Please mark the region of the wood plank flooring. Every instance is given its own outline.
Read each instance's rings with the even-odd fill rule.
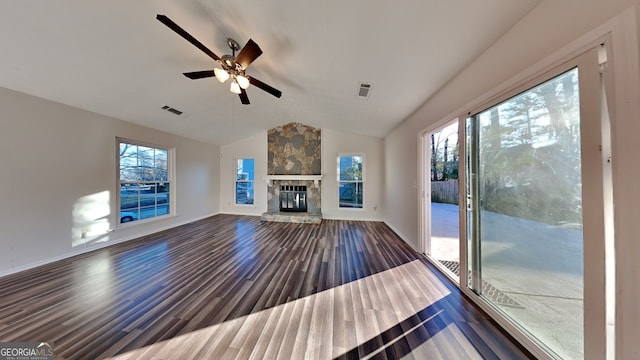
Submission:
[[[319,225],[260,222],[258,217],[219,215],[183,226],[9,276],[0,279],[0,341],[54,341],[56,359],[321,359],[521,359],[532,357],[502,333],[493,322],[473,305],[452,285],[383,223],[325,220]]]

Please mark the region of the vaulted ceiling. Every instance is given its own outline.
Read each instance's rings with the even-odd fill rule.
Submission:
[[[18,1],[1,0],[0,23],[0,86],[131,122],[211,143],[225,144],[293,120],[313,126],[378,137],[383,137],[470,63],[537,4],[540,0],[404,0],[400,1],[368,0],[330,1],[270,0],[255,1],[203,0]],[[278,99],[254,87],[247,88],[251,105],[242,105],[237,95],[229,92],[229,83],[221,84],[213,78],[190,80],[182,72],[213,69],[213,60],[155,19],[157,14],[165,14],[219,56],[230,53],[225,40],[231,36],[243,46],[251,37],[265,52],[249,68],[247,73],[281,90],[284,94]],[[357,97],[360,83],[372,84],[368,98]],[[164,104],[184,112],[180,117],[161,109]]]

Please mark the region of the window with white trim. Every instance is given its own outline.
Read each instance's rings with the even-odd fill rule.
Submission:
[[[363,198],[364,172],[363,170],[364,156],[359,154],[354,155],[344,155],[338,156],[338,172],[339,194],[339,208],[363,208]]]
[[[119,140],[118,147],[119,187],[120,191],[118,199],[119,211],[119,222],[123,223],[147,219],[171,214],[172,167],[170,163],[172,150],[165,148],[138,143],[128,140]]]
[[[254,205],[254,193],[255,171],[255,162],[253,158],[236,158],[235,185],[235,204],[244,205]]]

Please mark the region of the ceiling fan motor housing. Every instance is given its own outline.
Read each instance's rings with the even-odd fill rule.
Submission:
[[[231,55],[223,55],[220,62],[224,69],[228,71],[231,70],[231,71],[235,70],[238,66],[238,65],[235,61],[235,57]]]

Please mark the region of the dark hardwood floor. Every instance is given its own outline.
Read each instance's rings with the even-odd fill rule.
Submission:
[[[519,359],[531,357],[501,332],[493,322],[473,305],[452,285],[383,223],[326,220],[320,225],[260,222],[258,217],[219,215],[183,226],[16,274],[0,278],[0,341],[54,341],[56,359],[100,359],[114,357],[121,359],[400,359]]]

